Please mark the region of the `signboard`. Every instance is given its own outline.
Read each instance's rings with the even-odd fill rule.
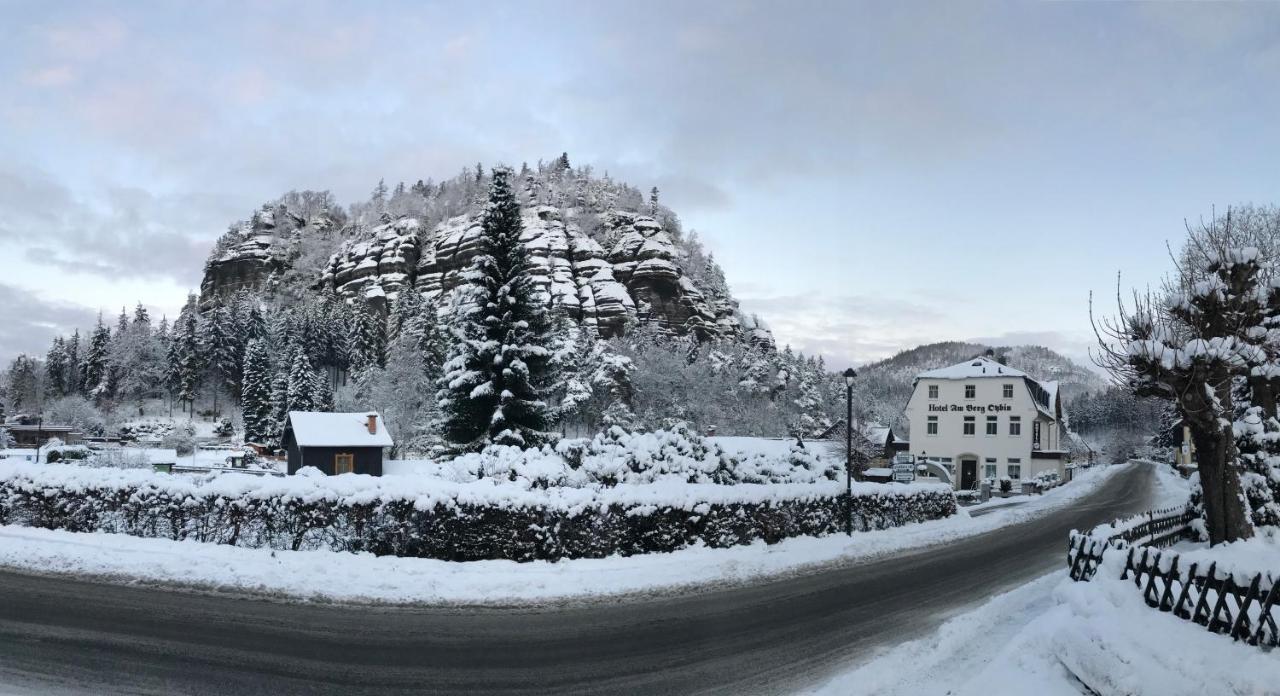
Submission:
[[[910,463],[901,463],[893,465],[893,479],[898,482],[907,483],[913,482],[915,478],[914,468],[914,464]]]

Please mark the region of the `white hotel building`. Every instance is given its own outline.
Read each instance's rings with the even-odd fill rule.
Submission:
[[[989,358],[979,357],[956,365],[922,373],[915,380],[913,393],[906,408],[910,431],[910,453],[940,464],[950,472],[954,488],[973,489],[984,479],[1010,478],[1014,480],[1031,478],[1043,472],[1054,471],[1063,477],[1066,452],[1062,450],[1060,422],[1062,414],[1057,382],[1042,382]]]

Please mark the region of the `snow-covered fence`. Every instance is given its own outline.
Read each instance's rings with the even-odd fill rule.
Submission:
[[[142,470],[97,469],[64,465],[0,464],[0,523],[82,532],[96,531],[277,549],[323,549],[451,560],[549,560],[672,551],[698,544],[719,547],[841,532],[849,515],[860,530],[881,529],[954,515],[955,499],[948,485],[855,483],[853,498],[846,497],[840,482],[722,485],[672,482],[595,488],[528,489],[490,479],[461,483],[421,477],[314,476],[181,478]]]
[[[1227,570],[1220,569],[1217,562],[1211,562],[1207,569],[1195,561],[1188,567],[1180,568],[1181,559],[1178,554],[1153,548],[1130,547],[1121,579],[1128,579],[1131,575],[1149,606],[1204,626],[1212,633],[1222,633],[1255,646],[1278,647],[1280,638],[1276,623],[1280,616],[1280,585],[1270,574],[1256,573],[1251,577]]]
[[[1070,531],[1067,563],[1072,580],[1083,581],[1090,579],[1096,571],[1104,553],[1109,548],[1126,549],[1132,544],[1154,547],[1167,547],[1192,534],[1192,522],[1198,518],[1188,505],[1155,510],[1100,525],[1085,533]]]

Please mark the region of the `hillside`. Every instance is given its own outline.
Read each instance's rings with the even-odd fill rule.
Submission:
[[[863,418],[894,425],[895,429],[905,433],[907,427],[901,413],[910,396],[914,377],[921,372],[957,363],[992,350],[998,356],[1003,356],[1011,366],[1041,380],[1057,380],[1060,384],[1064,401],[1075,396],[1103,389],[1107,385],[1099,375],[1046,347],[1033,345],[1006,347],[963,342],[940,342],[916,347],[858,369],[858,377],[855,388],[855,403],[860,400],[866,409]]]
[[[694,235],[685,235],[674,212],[659,202],[656,188],[645,198],[638,189],[595,174],[590,167],[574,169],[564,155],[549,164],[521,167],[517,175],[523,215],[523,240],[537,268],[538,287],[544,300],[605,338],[620,335],[630,322],[650,322],[676,334],[739,339],[772,346],[772,337],[758,320],[741,314],[718,265]],[[290,192],[234,225],[218,241],[207,262],[201,289],[201,306],[209,307],[241,290],[258,291],[285,303],[323,289],[348,299],[361,299],[384,310],[402,290],[413,289],[427,297],[448,296],[475,253],[489,174],[480,166],[437,184],[430,179],[390,190],[380,182],[369,200],[342,210],[328,193]]]

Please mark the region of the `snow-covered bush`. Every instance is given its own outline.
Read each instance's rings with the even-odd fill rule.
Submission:
[[[186,478],[144,470],[93,468],[59,465],[0,464],[0,523],[76,531],[94,531],[282,549],[323,549],[451,560],[507,559],[521,561],[665,552],[699,544],[720,547],[842,531],[849,516],[859,530],[880,529],[950,516],[956,509],[955,499],[947,485],[855,483],[851,500],[839,482],[731,486],[663,481],[647,484],[594,488],[550,487],[539,491],[486,479],[457,483],[422,477],[319,476]],[[526,480],[538,480],[537,470],[525,469]],[[520,459],[520,465],[537,464],[538,459]],[[504,471],[519,471],[514,461]]]
[[[1012,481],[1008,476],[999,478],[999,489],[1002,494],[1009,494],[1012,490]]]
[[[42,448],[45,461],[50,463],[62,461],[88,460],[92,452],[84,445],[67,445],[57,438],[53,438]]]
[[[121,448],[113,448],[94,451],[86,461],[88,465],[98,467],[126,469],[132,469],[151,468],[150,461],[146,455],[137,449]]]
[[[188,422],[174,427],[161,439],[160,447],[170,449],[175,449],[179,455],[187,455],[193,452],[195,444],[195,427]]]

